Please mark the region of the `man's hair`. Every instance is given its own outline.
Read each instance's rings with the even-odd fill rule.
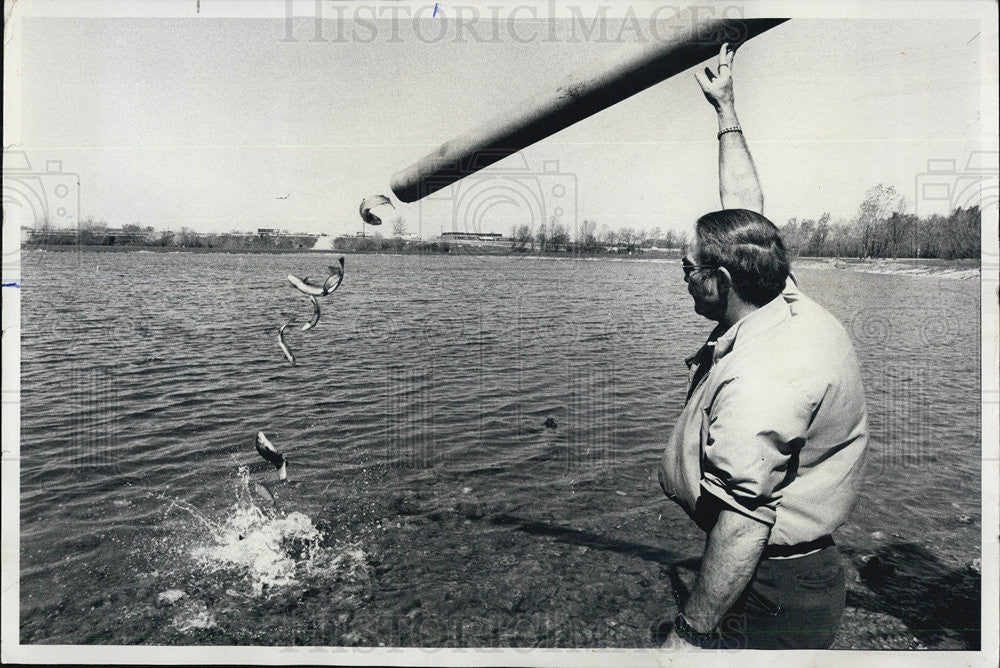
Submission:
[[[789,262],[786,250],[777,227],[763,215],[747,209],[728,209],[705,214],[699,218],[696,224],[698,258],[693,258],[696,263],[723,266],[730,272],[734,290],[743,300],[758,306],[762,306],[777,297],[784,289],[789,271]]]

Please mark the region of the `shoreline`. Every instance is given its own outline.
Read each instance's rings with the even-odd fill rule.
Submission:
[[[852,258],[822,258],[804,257],[793,260],[793,267],[835,269],[863,273],[923,277],[956,280],[979,280],[981,271],[981,262],[977,259],[955,259],[949,260],[933,258],[897,258],[893,259],[883,258],[860,259]]]
[[[447,252],[428,250],[393,250],[319,249],[242,249],[124,246],[78,246],[72,245],[31,248],[22,246],[20,251],[117,253],[134,252],[163,253],[283,254],[413,255],[495,257],[507,257],[516,259],[561,260],[649,261],[679,260],[682,254],[679,250],[647,250],[640,253],[582,252],[522,252],[477,246],[454,246]],[[981,271],[980,259],[896,258],[849,258],[799,257],[792,259],[792,268],[821,269],[833,269],[863,273],[924,277],[955,280],[979,280]]]

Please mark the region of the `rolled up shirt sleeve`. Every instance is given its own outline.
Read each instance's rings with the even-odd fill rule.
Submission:
[[[774,524],[783,489],[794,477],[798,459],[798,452],[804,443],[815,404],[787,381],[765,376],[754,378],[737,377],[724,384],[718,391],[711,406],[705,410],[703,431],[708,431],[703,440],[702,488],[738,512],[770,525]]]

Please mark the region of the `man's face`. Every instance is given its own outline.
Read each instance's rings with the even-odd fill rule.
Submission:
[[[683,261],[685,275],[684,279],[688,286],[688,292],[692,296],[696,313],[711,320],[722,321],[726,310],[728,291],[720,289],[717,272],[714,267],[707,266],[699,260],[697,242],[692,242]]]

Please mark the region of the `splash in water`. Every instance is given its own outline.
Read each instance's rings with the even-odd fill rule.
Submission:
[[[307,515],[294,511],[282,516],[270,505],[262,509],[255,504],[250,489],[251,483],[248,467],[240,467],[237,482],[237,502],[228,512],[223,522],[217,523],[202,519],[212,529],[209,533],[210,544],[195,546],[190,553],[198,565],[209,572],[235,571],[247,579],[256,595],[292,585],[305,578],[336,579],[344,578],[354,580],[363,578],[368,570],[365,552],[356,545],[327,545],[328,540]]]

